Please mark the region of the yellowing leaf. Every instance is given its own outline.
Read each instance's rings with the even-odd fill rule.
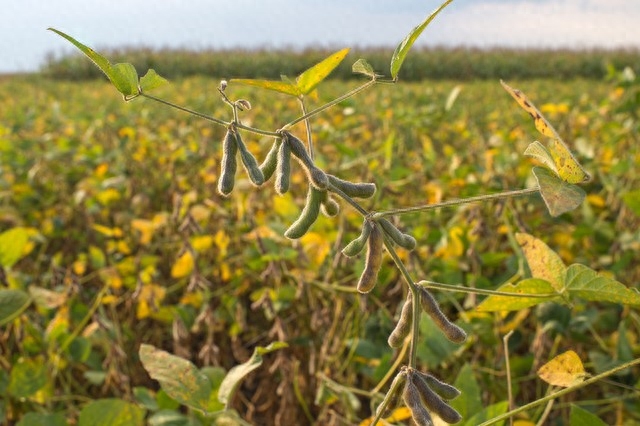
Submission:
[[[343,60],[349,51],[349,48],[346,48],[334,53],[315,65],[306,70],[297,77],[296,82],[297,87],[301,93],[305,95],[308,94],[334,70]]]
[[[139,240],[140,244],[145,245],[149,244],[152,238],[155,231],[155,227],[152,221],[143,219],[133,219],[131,222],[131,227],[140,233]]]
[[[224,230],[220,229],[216,233],[214,237],[214,241],[216,245],[220,251],[220,256],[223,257],[226,255],[227,248],[231,240],[229,236],[229,235],[226,234]]]
[[[547,281],[552,285],[555,290],[560,291],[564,286],[566,271],[566,267],[558,255],[546,245],[543,241],[525,233],[516,233],[516,240],[522,249],[532,274],[533,278],[539,278]]]
[[[499,287],[496,291],[507,294],[499,295],[490,295],[479,304],[476,309],[483,312],[510,311],[518,310],[530,307],[544,302],[551,301],[562,302],[560,296],[554,289],[549,282],[540,279],[533,278],[523,280],[514,285],[510,283],[505,284]]]
[[[194,250],[199,253],[203,252],[209,249],[213,246],[214,241],[214,237],[207,235],[202,236],[196,236],[191,238],[190,242]]]
[[[171,271],[171,276],[174,278],[183,278],[190,275],[193,270],[194,266],[194,260],[192,255],[190,251],[185,251],[176,261],[173,265]]]
[[[110,228],[106,226],[97,224],[95,224],[91,227],[96,231],[107,237],[114,238],[121,238],[123,234],[121,229],[116,227],[114,228]]]
[[[330,250],[331,245],[328,239],[324,236],[315,232],[309,232],[299,239],[305,251],[310,260],[313,267],[319,267],[324,261]]]
[[[155,284],[146,284],[141,287],[138,297],[138,302],[136,312],[137,319],[142,319],[148,317],[153,312],[157,311],[160,307],[160,305],[165,296],[166,292],[165,288]]]
[[[557,356],[540,368],[537,373],[540,378],[553,386],[568,387],[581,382],[588,376],[579,357],[575,352],[570,350]]]

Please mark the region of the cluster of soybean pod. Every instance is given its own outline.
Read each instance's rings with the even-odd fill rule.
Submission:
[[[308,231],[321,213],[332,218],[339,213],[339,205],[331,195],[336,195],[348,202],[364,215],[361,235],[343,248],[342,253],[349,257],[357,256],[367,246],[365,267],[357,283],[357,290],[364,295],[374,288],[382,262],[384,245],[391,252],[393,243],[407,250],[414,250],[417,241],[411,235],[404,233],[388,220],[367,212],[355,202],[354,198],[370,198],[376,193],[375,183],[353,183],[329,174],[317,167],[305,144],[297,137],[285,130],[281,130],[261,165],[247,148],[238,129],[237,109],[251,108],[247,100],[231,101],[222,93],[226,85],[222,83],[220,92],[234,109],[235,120],[228,126],[222,145],[221,171],[218,183],[218,190],[221,195],[228,196],[234,188],[238,153],[242,164],[251,182],[257,186],[263,185],[275,174],[274,184],[276,193],[282,195],[289,191],[292,154],[306,174],[308,183],[306,203],[298,218],[283,234],[290,239],[298,239]],[[449,423],[458,423],[461,419],[461,415],[446,402],[458,396],[460,392],[456,388],[410,366],[405,366],[400,369],[383,401],[378,407],[373,424],[397,407],[401,398],[411,411],[414,422],[419,426],[429,426],[433,424],[430,411]],[[436,300],[427,289],[412,282],[413,289],[419,297],[420,306],[451,341],[461,344],[466,338],[466,332],[450,321],[441,310]],[[388,339],[388,344],[393,348],[400,348],[412,330],[414,318],[413,291],[409,291],[396,326]]]

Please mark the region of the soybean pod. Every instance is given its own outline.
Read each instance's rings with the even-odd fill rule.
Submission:
[[[365,263],[365,267],[361,275],[357,285],[357,290],[362,293],[368,293],[373,289],[377,281],[378,274],[382,264],[384,236],[381,230],[376,224],[372,224],[370,235],[368,239],[367,252]]]
[[[330,185],[338,189],[350,197],[357,198],[368,198],[372,197],[375,193],[376,187],[375,183],[355,183],[344,180],[329,174],[327,175]]]
[[[239,132],[235,128],[234,130],[235,136],[237,143],[238,148],[240,152],[240,156],[245,169],[249,177],[251,182],[257,186],[259,186],[263,184],[265,180],[263,173],[258,164],[256,159],[253,155],[247,148],[243,141]]]
[[[406,405],[411,411],[413,420],[417,426],[433,426],[432,418],[422,402],[421,396],[413,382],[411,374],[407,378],[407,379],[403,393],[403,399]]]
[[[269,180],[275,171],[276,169],[279,149],[282,142],[281,138],[274,141],[272,146],[264,160],[259,167],[264,177],[265,181]]]
[[[235,179],[235,175],[237,168],[237,161],[236,156],[238,148],[235,136],[231,130],[228,130],[223,140],[222,149],[223,152],[221,162],[221,171],[218,183],[218,189],[219,193],[225,196],[229,195],[233,190]]]
[[[436,414],[446,422],[451,424],[458,423],[462,418],[458,412],[440,398],[414,370],[409,376],[412,380],[412,382],[420,394],[422,400],[427,409]]]
[[[460,391],[455,387],[446,383],[441,381],[435,377],[430,374],[417,371],[416,370],[416,374],[434,391],[441,397],[446,400],[450,400],[454,399],[460,395]]]
[[[285,237],[292,239],[298,239],[304,235],[316,220],[319,214],[321,202],[322,202],[323,192],[318,190],[310,185],[305,205],[299,217],[285,232]]]
[[[297,158],[307,174],[309,180],[317,189],[326,190],[328,187],[329,182],[326,173],[317,167],[309,155],[305,146],[302,141],[290,133],[284,131],[284,135],[293,155]]]
[[[467,336],[466,332],[447,318],[440,308],[438,303],[428,290],[423,287],[419,287],[421,307],[432,319],[436,325],[440,328],[449,340],[455,343],[461,343],[465,341]]]
[[[342,252],[345,256],[352,257],[357,255],[363,250],[366,243],[370,235],[372,229],[374,225],[370,221],[365,219],[363,222],[361,234],[356,239],[352,241],[343,248]]]
[[[411,293],[409,293],[401,311],[400,317],[396,326],[388,338],[388,343],[391,348],[399,348],[403,344],[404,340],[409,333],[411,329],[413,318],[412,298]]]
[[[411,235],[403,233],[394,225],[391,222],[384,218],[380,218],[378,221],[384,230],[387,235],[399,246],[408,250],[413,250],[416,246],[416,240]]]
[[[275,185],[275,190],[278,194],[282,195],[289,191],[291,169],[290,168],[290,163],[291,151],[288,143],[282,142],[278,150]]]

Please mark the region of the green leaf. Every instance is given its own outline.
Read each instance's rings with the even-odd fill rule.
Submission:
[[[557,175],[558,171],[554,160],[551,154],[547,148],[542,145],[539,141],[534,141],[528,146],[524,152],[524,155],[529,156],[537,160],[543,164]]]
[[[222,382],[218,391],[218,397],[221,403],[227,404],[232,399],[235,392],[244,378],[250,373],[259,367],[263,361],[263,355],[289,346],[283,342],[275,342],[266,347],[256,347],[250,359],[244,363],[233,367],[227,374]]]
[[[543,241],[525,233],[516,233],[516,239],[524,254],[533,278],[538,278],[549,282],[555,290],[559,291],[563,289],[565,280],[566,270],[566,266],[557,254],[546,245]]]
[[[144,426],[144,421],[145,411],[136,405],[119,399],[99,399],[91,402],[85,406],[80,413],[78,421],[78,426]]]
[[[580,264],[573,264],[567,268],[565,288],[571,297],[578,297],[588,301],[609,302],[636,306],[640,306],[640,293],[636,290],[628,288],[623,284],[615,280],[599,274],[592,269]]]
[[[533,172],[538,182],[541,195],[552,217],[556,217],[562,214],[575,209],[582,203],[586,195],[582,188],[564,181],[554,175],[547,169],[540,167],[534,167]]]
[[[449,4],[450,4],[452,0],[446,0],[442,5],[433,12],[420,24],[413,29],[400,43],[397,47],[392,57],[390,67],[391,77],[395,80],[409,51],[422,32],[437,15],[441,11]]]
[[[461,393],[457,398],[449,402],[452,408],[456,409],[465,419],[482,410],[483,406],[480,387],[476,380],[473,370],[470,364],[466,363],[459,372],[454,384],[454,385]]]
[[[68,424],[63,413],[41,413],[29,412],[23,416],[16,426],[67,426]]]
[[[8,388],[8,393],[17,398],[27,398],[32,396],[46,385],[48,380],[47,373],[47,367],[42,359],[26,359],[22,358],[18,362],[14,364],[11,370]]]
[[[621,197],[624,203],[635,215],[640,217],[640,189],[636,189],[626,193]]]
[[[350,50],[349,48],[345,48],[334,53],[315,65],[306,70],[297,77],[296,82],[297,87],[300,92],[305,95],[314,90],[317,85],[325,79],[343,60]]]
[[[144,367],[152,378],[158,381],[165,392],[172,398],[180,403],[204,412],[208,412],[209,399],[213,389],[212,383],[206,375],[199,371],[195,365],[187,360],[176,356],[147,344],[142,344],[139,351],[140,359]]]
[[[606,423],[599,418],[595,415],[584,409],[576,405],[571,404],[570,417],[570,426],[606,426]]]
[[[231,79],[229,83],[235,83],[255,87],[261,88],[278,92],[297,97],[301,95],[300,91],[296,86],[289,82],[281,81],[269,80],[247,79]]]
[[[476,426],[484,422],[494,418],[507,412],[508,408],[508,401],[503,401],[489,406],[481,410],[475,411],[470,414],[474,414],[469,418],[466,421],[462,426]],[[492,424],[495,426],[502,426],[505,424],[504,420]]]
[[[156,71],[150,68],[145,75],[140,78],[140,87],[142,91],[149,91],[156,88],[166,84],[169,82],[165,78],[156,73]]]
[[[138,82],[137,73],[132,65],[128,63],[112,65],[106,58],[89,47],[81,43],[74,38],[54,28],[47,28],[64,38],[75,46],[91,60],[107,77],[116,88],[127,98],[138,94],[137,86]]]
[[[373,68],[369,63],[369,62],[364,59],[358,59],[352,66],[352,72],[356,73],[363,74],[372,78],[377,77]]]
[[[25,248],[29,241],[30,232],[27,228],[21,227],[14,227],[0,234],[0,266],[4,268],[11,268],[16,262],[22,258],[25,252]]]
[[[27,293],[20,290],[8,289],[0,290],[0,326],[12,320],[23,312],[28,307],[32,300],[30,296]]]
[[[541,303],[551,301],[562,302],[562,298],[548,281],[535,278],[529,278],[521,281],[515,284],[508,283],[499,287],[496,291],[515,294],[514,296],[498,295],[490,295],[479,304],[476,309],[481,312],[510,311],[518,310],[537,305]],[[531,298],[526,296],[531,294]]]

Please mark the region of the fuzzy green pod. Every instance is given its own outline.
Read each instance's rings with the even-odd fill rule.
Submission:
[[[410,333],[413,319],[412,297],[410,292],[409,293],[401,311],[400,317],[396,326],[388,338],[388,343],[391,348],[399,348],[403,343],[407,335]]]
[[[265,181],[269,180],[275,171],[277,165],[278,153],[280,146],[282,143],[282,139],[277,139],[273,144],[270,150],[264,160],[259,167],[264,177]]]
[[[329,181],[325,172],[320,169],[315,165],[302,141],[290,133],[285,132],[286,141],[290,146],[291,152],[299,161],[305,170],[310,181],[317,189],[324,190],[328,189]]]
[[[441,310],[438,303],[428,290],[423,287],[419,287],[421,299],[421,307],[432,319],[436,325],[440,328],[449,340],[455,343],[461,343],[465,341],[467,336],[466,332],[447,318]]]
[[[334,187],[338,189],[350,197],[357,198],[369,198],[373,196],[376,191],[376,187],[375,183],[355,183],[344,180],[332,175],[328,174],[327,176],[330,184]]]
[[[298,218],[286,231],[284,235],[290,239],[297,239],[303,236],[309,229],[318,217],[322,200],[324,193],[309,185],[309,190],[307,196],[306,203]]]
[[[408,377],[403,392],[403,399],[406,405],[411,411],[413,420],[417,426],[433,426],[432,419],[428,411],[423,404],[421,395],[420,394],[410,377]]]
[[[325,216],[330,217],[335,217],[339,213],[340,207],[338,203],[325,191],[325,196],[322,202],[321,211]]]
[[[263,173],[258,164],[256,159],[253,154],[249,151],[243,141],[239,132],[234,131],[237,144],[238,148],[240,152],[240,156],[245,169],[252,183],[258,186],[263,184],[265,180]]]
[[[386,219],[380,218],[378,221],[384,230],[387,235],[399,246],[408,250],[413,250],[416,246],[416,240],[411,235],[403,233],[394,225]]]
[[[385,417],[389,416],[394,409],[399,405],[400,398],[402,394],[401,388],[406,380],[406,374],[403,372],[397,374],[391,384],[390,389],[382,403],[378,406],[376,410],[376,414],[378,414],[381,407],[385,407],[383,412],[381,413],[381,417]]]
[[[371,231],[374,226],[372,223],[365,219],[363,222],[362,229],[361,233],[359,237],[352,241],[343,248],[342,252],[345,256],[352,257],[357,255],[363,250],[366,243],[370,235]]]
[[[453,408],[449,405],[433,391],[421,377],[414,371],[408,376],[419,393],[425,407],[432,412],[438,415],[441,419],[450,424],[454,424],[462,420],[462,416]]]
[[[222,148],[223,152],[221,162],[221,171],[218,183],[218,190],[221,195],[227,196],[232,192],[235,180],[235,175],[237,168],[237,163],[236,156],[238,149],[235,135],[232,131],[228,130],[223,141]]]
[[[371,229],[369,239],[368,237],[367,253],[365,263],[365,267],[361,275],[357,285],[357,290],[361,293],[368,293],[373,289],[377,281],[378,274],[382,264],[384,236],[380,228],[374,224]]]
[[[416,374],[434,391],[441,397],[446,400],[450,400],[454,399],[460,395],[460,391],[455,387],[446,383],[441,381],[430,374],[421,372],[416,370]]]
[[[278,194],[282,195],[289,191],[291,169],[290,168],[290,161],[291,153],[289,144],[282,142],[278,150],[276,171],[275,190]]]

